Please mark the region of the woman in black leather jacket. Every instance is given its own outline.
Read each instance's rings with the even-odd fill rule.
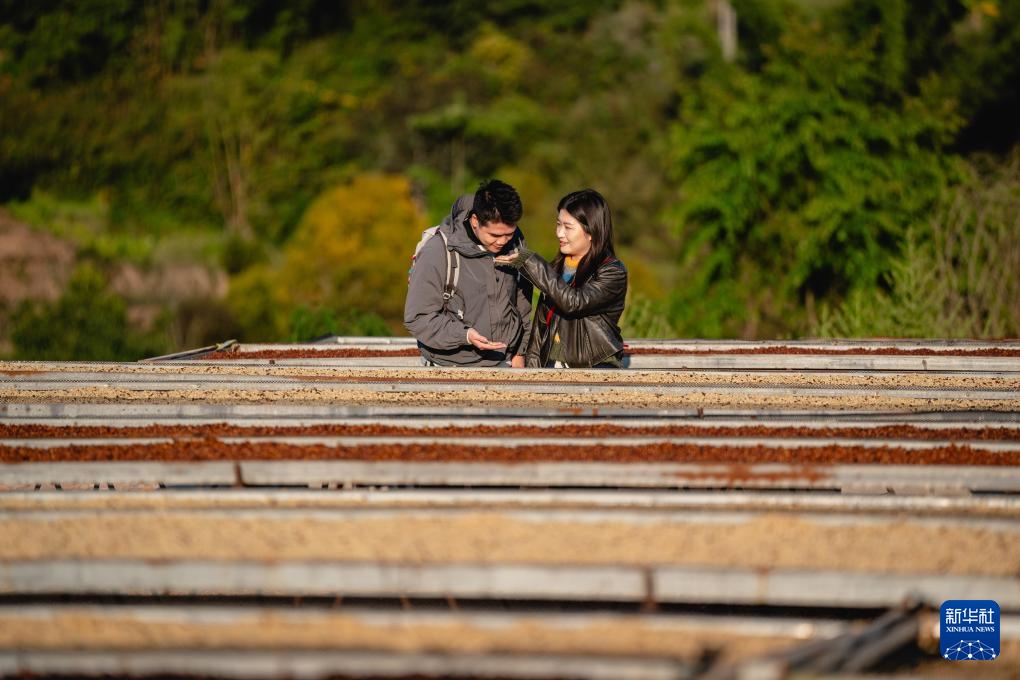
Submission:
[[[569,193],[559,201],[556,232],[560,248],[558,256],[550,263],[531,251],[522,250],[514,254],[495,258],[495,263],[516,267],[541,291],[526,355],[526,366],[531,367],[622,367],[624,347],[618,322],[623,312],[627,288],[627,272],[622,262],[615,257],[611,212],[604,198],[591,188]]]

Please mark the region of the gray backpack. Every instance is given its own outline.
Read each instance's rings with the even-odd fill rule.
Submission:
[[[438,225],[424,230],[421,238],[415,248],[411,261],[411,266],[408,271],[408,282],[410,282],[410,276],[420,252],[428,240],[438,233],[443,239],[447,263],[445,285],[443,294],[444,308],[455,292],[459,276],[459,254],[449,249],[447,235],[441,231]]]

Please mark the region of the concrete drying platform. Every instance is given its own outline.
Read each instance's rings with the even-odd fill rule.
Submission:
[[[938,646],[930,610],[902,606],[918,598],[933,609],[946,599],[993,599],[1002,606],[1004,650],[990,669],[1004,678],[1016,653],[1020,605],[1020,344],[925,341],[764,342],[636,341],[627,371],[421,368],[409,338],[343,338],[317,345],[221,346],[139,363],[2,362],[0,371],[0,674],[179,674],[208,677],[327,677],[696,678],[713,648],[748,672],[772,669],[767,657],[794,643],[836,655],[868,640],[853,638],[865,622],[899,621],[861,659],[913,644],[915,656]],[[973,668],[930,658],[915,673],[961,677]]]

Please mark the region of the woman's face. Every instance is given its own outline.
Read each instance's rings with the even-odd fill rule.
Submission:
[[[566,256],[580,258],[587,254],[591,247],[592,237],[584,230],[583,225],[566,210],[560,210],[557,218],[556,233],[559,243],[560,253]]]

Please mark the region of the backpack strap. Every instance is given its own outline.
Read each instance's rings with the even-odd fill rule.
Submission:
[[[447,261],[446,282],[443,294],[444,301],[451,299],[458,283],[460,270],[459,265],[459,253],[452,251],[452,258],[448,243],[448,237],[441,229],[437,231],[444,241],[444,250],[446,254]]]

